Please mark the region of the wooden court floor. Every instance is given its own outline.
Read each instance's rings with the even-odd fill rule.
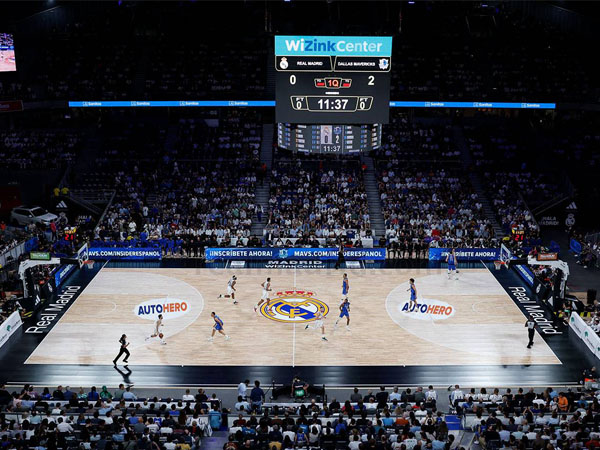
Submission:
[[[30,356],[26,364],[110,364],[118,351],[118,339],[122,333],[127,334],[131,352],[130,365],[339,366],[412,365],[505,365],[560,364],[559,360],[538,334],[532,349],[528,350],[524,316],[488,269],[463,269],[458,280],[447,278],[445,269],[397,269],[349,270],[351,315],[350,331],[343,320],[335,331],[333,325],[338,316],[343,272],[334,270],[228,269],[104,268],[99,272],[66,313]],[[271,276],[273,289],[271,311],[258,315],[253,309],[261,294],[260,282]],[[327,304],[328,312],[324,321],[327,341],[323,341],[319,330],[304,328],[318,306]],[[145,341],[152,330],[159,306],[165,309],[165,346],[156,339]],[[406,311],[408,299],[408,279],[415,278],[421,307],[418,311]],[[213,310],[222,319],[230,341],[217,334],[213,342],[208,341],[213,323],[210,314]],[[237,306],[229,299],[217,299],[218,295],[226,293],[227,282],[233,273],[237,275]]]

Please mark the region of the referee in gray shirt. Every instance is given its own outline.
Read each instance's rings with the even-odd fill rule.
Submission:
[[[527,348],[531,348],[531,346],[535,343],[533,342],[535,331],[535,322],[531,316],[530,316],[527,321],[526,320],[525,326],[528,330],[529,344],[528,342]]]

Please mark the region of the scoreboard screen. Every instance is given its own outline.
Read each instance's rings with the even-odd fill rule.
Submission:
[[[16,66],[14,44],[13,35],[6,33],[0,33],[0,72],[17,71]]]
[[[380,124],[389,122],[389,104],[392,37],[300,36],[275,36],[276,102],[276,121],[283,123],[344,124]]]
[[[277,134],[278,146],[295,152],[344,154],[366,152],[379,148],[381,144],[381,136],[382,128],[381,124],[359,125],[317,125],[285,124],[279,123]]]

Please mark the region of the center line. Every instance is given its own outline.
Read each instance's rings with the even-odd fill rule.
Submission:
[[[296,333],[296,325],[294,322],[293,327],[293,340],[292,359],[292,367],[295,367],[295,351]]]

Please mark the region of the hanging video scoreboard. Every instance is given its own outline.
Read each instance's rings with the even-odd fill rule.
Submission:
[[[279,123],[277,134],[278,146],[295,152],[318,153],[331,153],[344,154],[366,152],[377,149],[381,146],[381,138],[382,124],[356,125],[317,125],[285,124]]]
[[[276,102],[276,121],[281,123],[326,124],[380,124],[389,122],[390,81],[392,37],[306,36],[275,36]]]

